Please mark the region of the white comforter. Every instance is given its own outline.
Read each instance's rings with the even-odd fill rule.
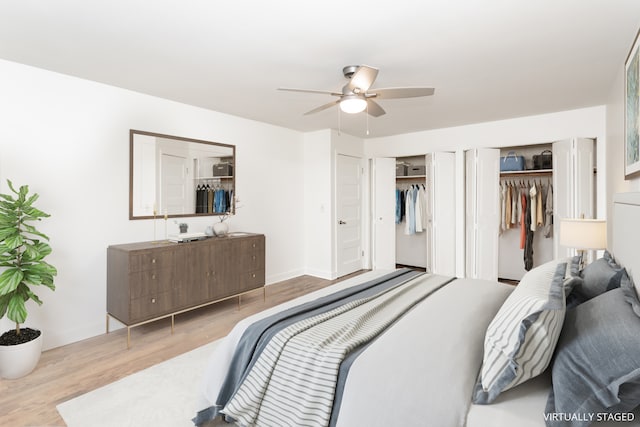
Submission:
[[[482,361],[482,348],[486,327],[513,288],[494,282],[469,279],[457,279],[429,297],[409,312],[369,346],[356,360],[349,371],[337,425],[346,427],[363,426],[464,426],[476,377]],[[373,271],[254,315],[240,322],[215,350],[205,375],[199,410],[214,404],[232,358],[234,349],[246,327],[253,322],[276,312],[382,275],[389,271]]]

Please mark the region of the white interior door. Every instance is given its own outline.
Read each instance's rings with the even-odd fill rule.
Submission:
[[[337,257],[337,273],[338,277],[360,270],[363,266],[362,239],[362,186],[363,172],[362,159],[338,154],[336,164],[336,211],[337,223],[336,227]]]
[[[193,206],[190,206],[188,192],[186,175],[188,170],[187,158],[163,153],[161,156],[161,194],[160,198],[161,202],[161,210],[157,214],[184,214],[193,212]]]
[[[373,234],[372,238],[373,244],[372,264],[374,269],[391,269],[395,268],[396,261],[395,210],[396,203],[395,196],[395,164],[396,162],[394,158],[377,158],[372,160],[372,171],[373,177],[372,181],[373,229]]]

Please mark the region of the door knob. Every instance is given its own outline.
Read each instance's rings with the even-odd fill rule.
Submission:
[[[339,220],[339,224],[341,225],[345,225],[347,223],[345,221]]]

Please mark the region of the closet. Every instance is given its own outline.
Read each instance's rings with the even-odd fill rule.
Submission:
[[[455,275],[455,153],[438,152],[425,155],[396,158],[396,182],[394,206],[395,238],[395,265],[424,268],[427,272]]]
[[[572,255],[572,249],[559,246],[559,218],[578,217],[593,218],[595,214],[595,139],[575,138],[545,144],[509,147],[498,149],[473,149],[465,153],[466,180],[465,269],[466,276],[491,280],[503,279],[517,281],[530,269],[558,257]],[[537,208],[542,200],[542,216],[528,217],[535,225],[522,226],[522,210],[518,210],[518,200],[528,193],[528,204]],[[525,165],[522,171],[500,171],[500,161],[510,152],[524,157]],[[546,150],[552,151],[552,169],[534,169],[533,156],[539,155]],[[523,248],[523,231],[527,233],[532,228],[536,228],[525,240]],[[531,194],[535,194],[535,201],[531,202]],[[509,213],[511,220],[505,219]],[[546,199],[550,190],[551,197]],[[551,214],[547,215],[546,210],[550,210]],[[510,200],[504,200],[510,194]],[[514,191],[518,197],[513,197]]]

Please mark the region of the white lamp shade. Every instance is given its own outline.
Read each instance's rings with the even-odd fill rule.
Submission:
[[[561,219],[560,228],[560,245],[567,247],[581,250],[592,249],[605,249],[607,244],[606,221],[594,219]]]
[[[352,114],[358,113],[364,111],[367,105],[367,101],[363,98],[359,96],[355,95],[349,95],[342,98],[340,102],[340,108],[343,112],[347,113]]]

